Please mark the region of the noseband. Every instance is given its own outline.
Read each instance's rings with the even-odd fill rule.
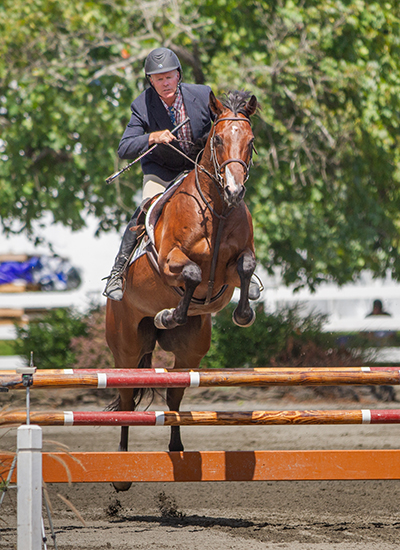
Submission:
[[[217,178],[219,184],[223,187],[223,180],[222,171],[228,164],[233,163],[238,163],[242,165],[245,169],[245,178],[244,183],[248,180],[250,168],[252,160],[252,156],[253,148],[252,148],[250,160],[248,164],[241,159],[235,158],[228,159],[221,164],[219,164],[216,156],[214,143],[215,139],[215,132],[216,126],[219,122],[226,121],[236,121],[245,122],[251,125],[250,119],[239,117],[225,117],[215,120],[213,128],[213,132],[210,143],[211,154],[211,158],[213,162],[214,166],[215,174]]]

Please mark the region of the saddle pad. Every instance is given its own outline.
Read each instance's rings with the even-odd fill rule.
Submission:
[[[133,254],[129,263],[130,266],[133,263],[140,257],[144,254],[146,253],[146,249],[150,242],[147,235],[145,234],[140,238],[138,243],[134,250]]]

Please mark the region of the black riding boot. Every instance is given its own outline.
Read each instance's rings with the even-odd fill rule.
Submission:
[[[118,254],[115,259],[114,265],[109,276],[103,295],[115,301],[122,301],[124,290],[124,274],[127,267],[128,263],[137,241],[137,232],[130,229],[137,225],[137,219],[141,208],[138,208],[132,217],[124,233]]]

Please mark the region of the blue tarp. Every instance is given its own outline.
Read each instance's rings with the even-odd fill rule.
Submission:
[[[48,291],[59,290],[71,290],[79,287],[81,283],[81,278],[77,269],[72,266],[68,260],[55,256],[33,256],[24,262],[18,262],[12,261],[0,263],[0,284],[14,283],[21,281],[32,284],[39,285],[40,289]]]

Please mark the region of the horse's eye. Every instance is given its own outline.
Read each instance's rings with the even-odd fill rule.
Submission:
[[[223,142],[222,138],[220,137],[222,136],[216,135],[215,136],[215,145],[218,146],[222,146]]]

